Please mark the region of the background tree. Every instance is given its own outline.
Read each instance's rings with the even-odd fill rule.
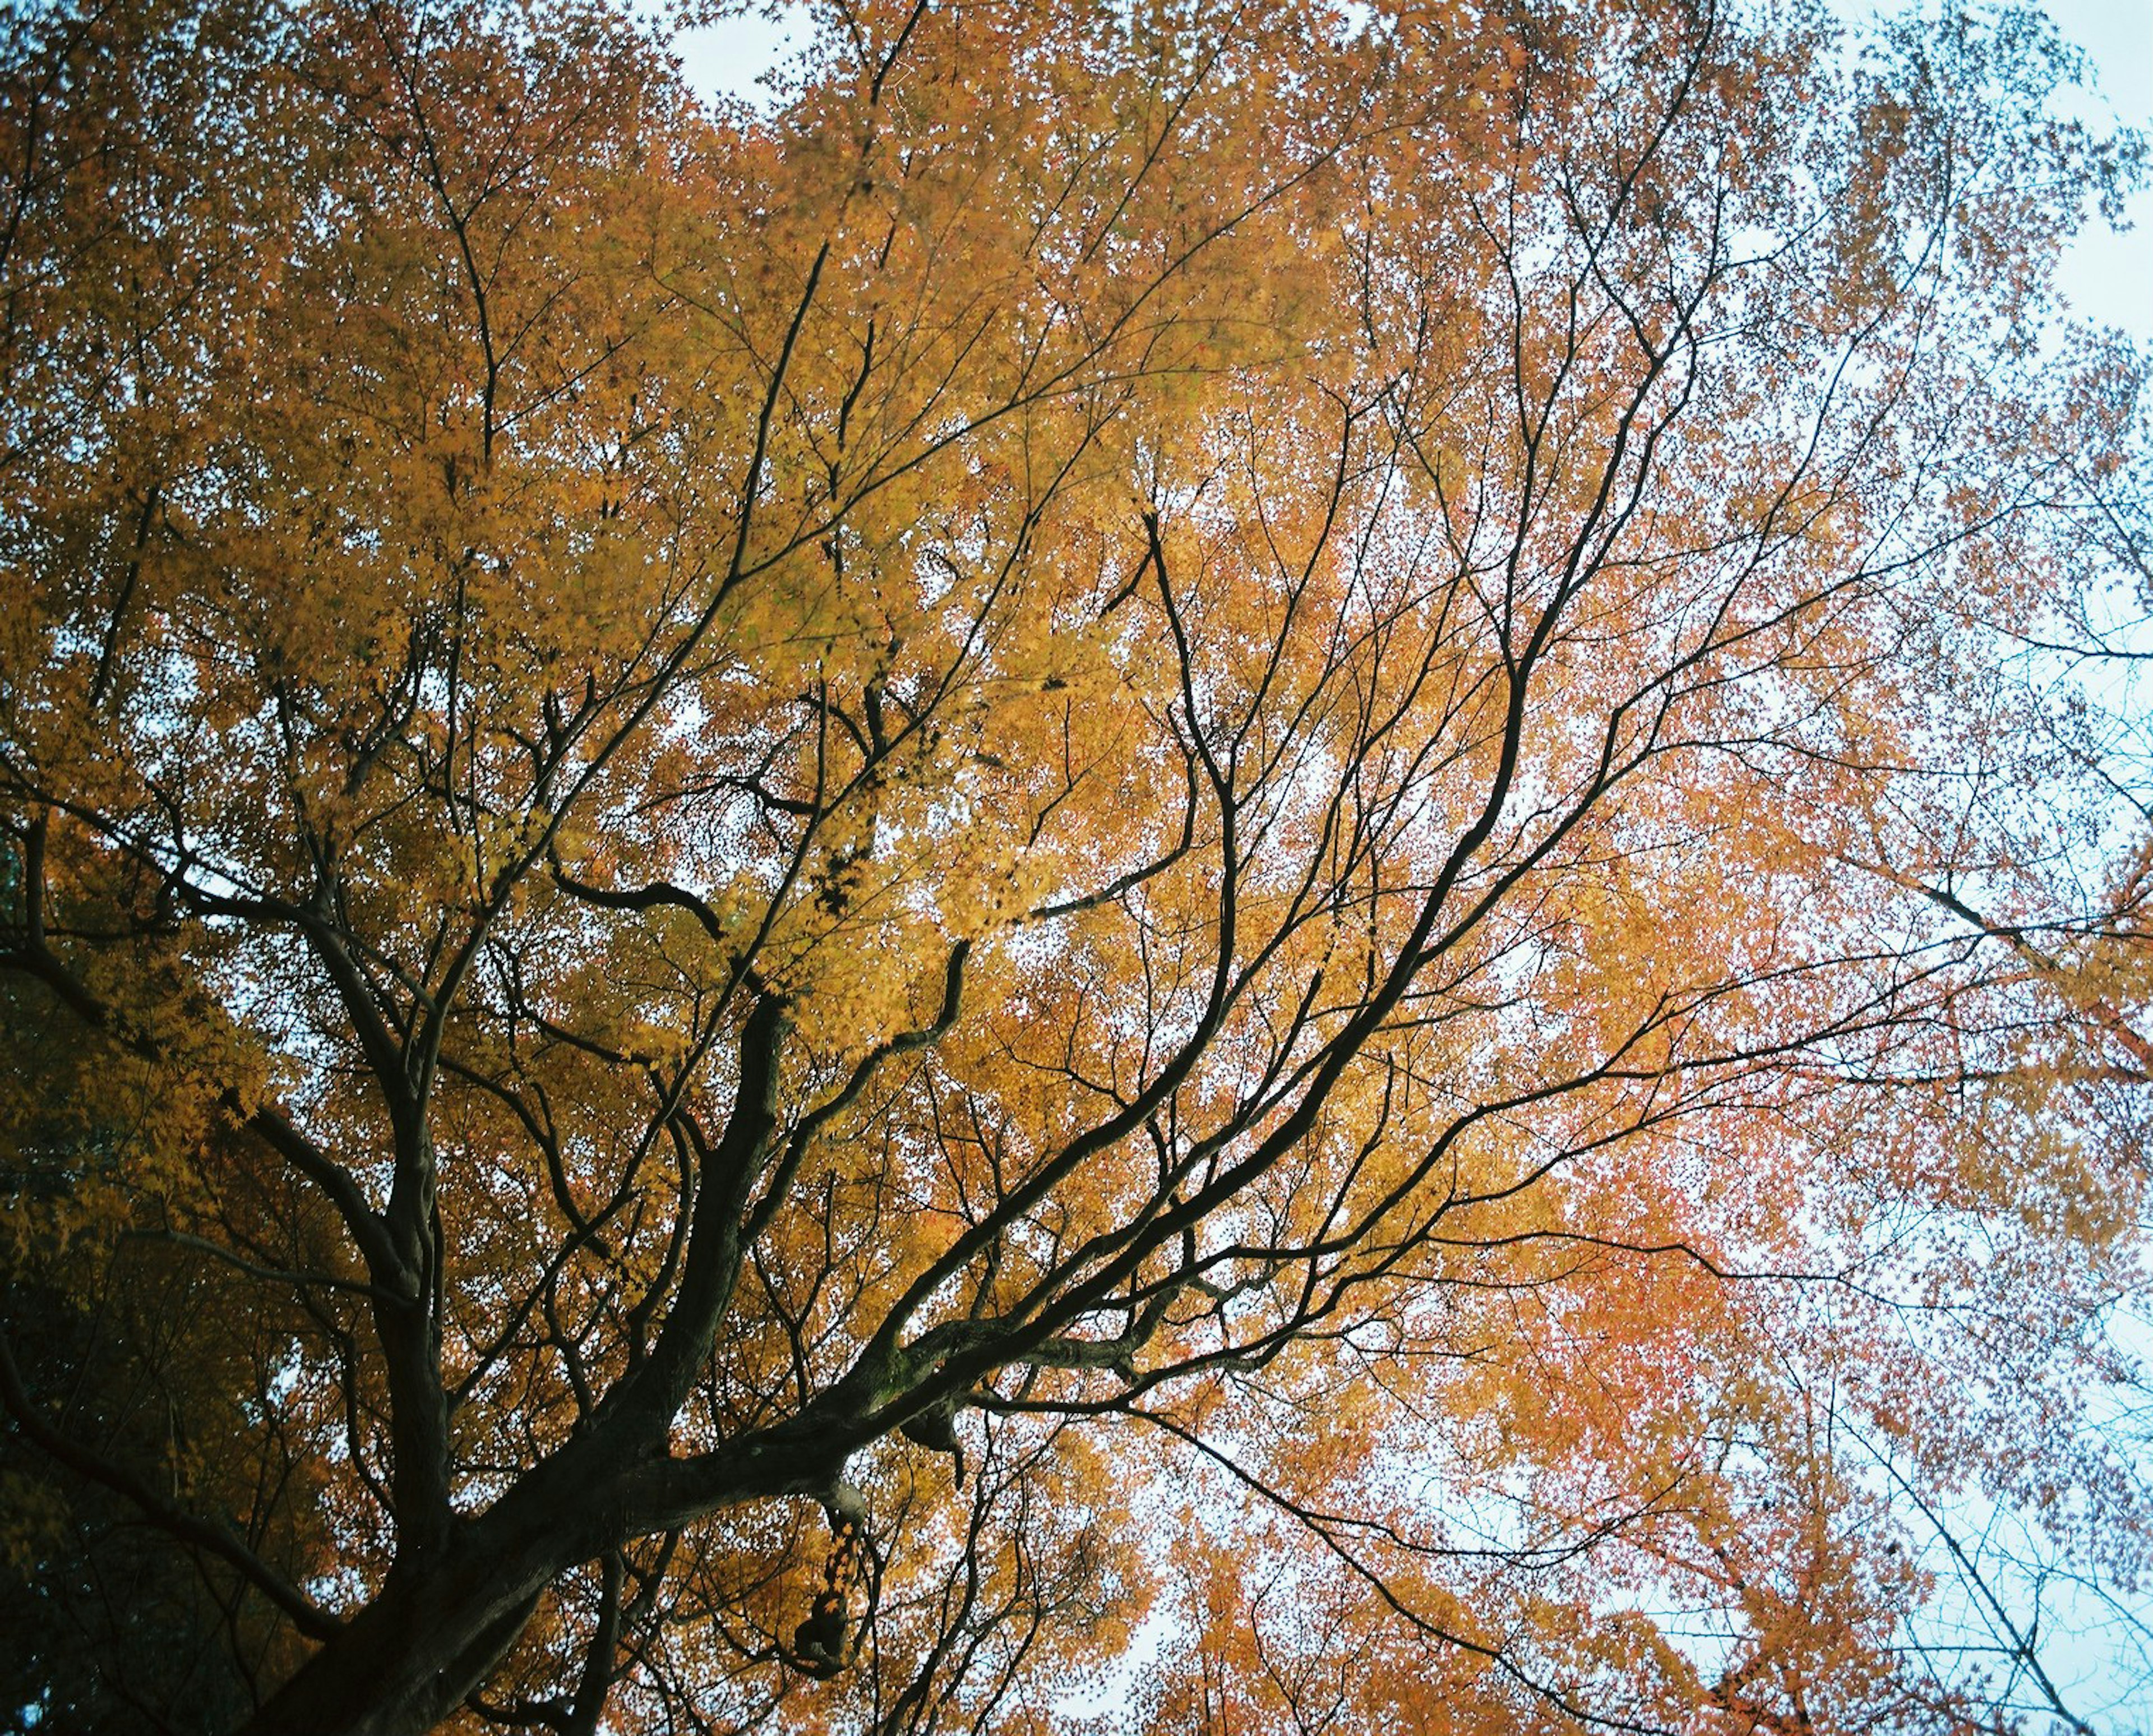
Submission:
[[[2130,519],[2138,372],[2127,351],[2045,324],[2055,251],[2133,160],[2046,117],[2069,62],[2033,18],[1906,28],[1850,61],[1819,15],[1767,21],[1709,7],[837,7],[771,115],[698,108],[654,43],[603,8],[126,3],[9,13],[0,421],[0,767],[9,1032],[8,1456],[18,1723],[94,1717],[268,1730],[1081,1724],[1089,1689],[1158,1728],[1953,1730],[2067,1687],[1998,1586],[1995,1651],[1952,1649],[1937,1551],[1967,1500],[2034,1516],[2067,1560],[2128,1581],[2149,1535],[2111,1325],[2140,1257],[2137,932],[2067,884],[2140,844],[2105,759],[2009,633],[2083,614]]]

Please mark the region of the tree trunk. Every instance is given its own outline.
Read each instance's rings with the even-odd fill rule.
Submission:
[[[451,1714],[515,1642],[548,1584],[578,1563],[594,1560],[624,1543],[740,1501],[827,1492],[835,1487],[846,1459],[875,1432],[861,1423],[860,1392],[842,1383],[823,1395],[816,1415],[737,1443],[697,1464],[673,1459],[633,1415],[573,1439],[481,1515],[455,1520],[439,1540],[400,1555],[378,1595],[304,1663],[245,1726],[240,1736],[418,1736]]]
[[[416,1736],[435,1727],[458,1707],[517,1637],[557,1568],[550,1561],[505,1560],[499,1550],[473,1550],[455,1537],[441,1558],[408,1574],[393,1574],[379,1595],[296,1672],[245,1726],[242,1736]]]

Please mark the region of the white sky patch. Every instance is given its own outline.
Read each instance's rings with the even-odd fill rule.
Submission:
[[[2044,8],[2064,37],[2089,55],[2099,88],[2079,99],[2071,114],[2097,130],[2120,126],[2153,132],[2153,0],[2051,0]],[[2145,344],[2153,345],[2153,189],[2141,189],[2125,205],[2125,227],[2120,230],[2095,216],[2069,251],[2061,267],[2060,283],[2075,312],[2100,323],[2120,327]]]
[[[692,89],[705,99],[732,99],[758,107],[769,107],[774,94],[767,81],[787,58],[804,46],[808,32],[806,8],[796,3],[756,10],[678,33],[672,46],[680,59],[682,74]]]

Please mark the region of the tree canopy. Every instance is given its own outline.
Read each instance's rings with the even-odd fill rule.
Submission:
[[[649,25],[578,0],[110,0],[8,8],[0,125],[0,969],[7,1727],[293,1731],[658,1730],[1942,1733],[2101,1717],[2145,1629],[2129,1600],[2153,1555],[2141,1367],[2151,828],[2125,667],[2149,585],[2140,360],[2059,314],[2053,269],[2074,227],[2136,173],[2135,148],[2054,119],[2073,59],[2033,14],[1914,19],[1852,43],[1821,10],[1692,0],[828,3],[764,105],[698,101]]]

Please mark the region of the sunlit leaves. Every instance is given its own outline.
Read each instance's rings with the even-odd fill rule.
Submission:
[[[2088,334],[2036,364],[2054,249],[2130,158],[2043,117],[2060,57],[2027,19],[1897,33],[1847,61],[1824,21],[1624,8],[832,7],[771,109],[700,108],[654,43],[599,8],[125,7],[11,22],[0,428],[0,904],[15,1072],[2,1087],[23,1449],[76,1440],[3,1541],[64,1610],[120,1501],[191,1554],[272,1724],[742,1725],[1515,1729],[1959,1729],[1994,1685],[1923,1647],[1953,1596],[1952,1501],[2008,1503],[2112,1574],[2143,1565],[2144,1500],[2079,1392],[2130,1377],[2105,1323],[2135,1280],[2145,1061],[2141,858],[2100,736],[2042,688],[2010,634],[2089,609],[2091,496],[2130,477],[2137,363]],[[826,1592],[858,1643],[834,1676],[793,1648]]]

